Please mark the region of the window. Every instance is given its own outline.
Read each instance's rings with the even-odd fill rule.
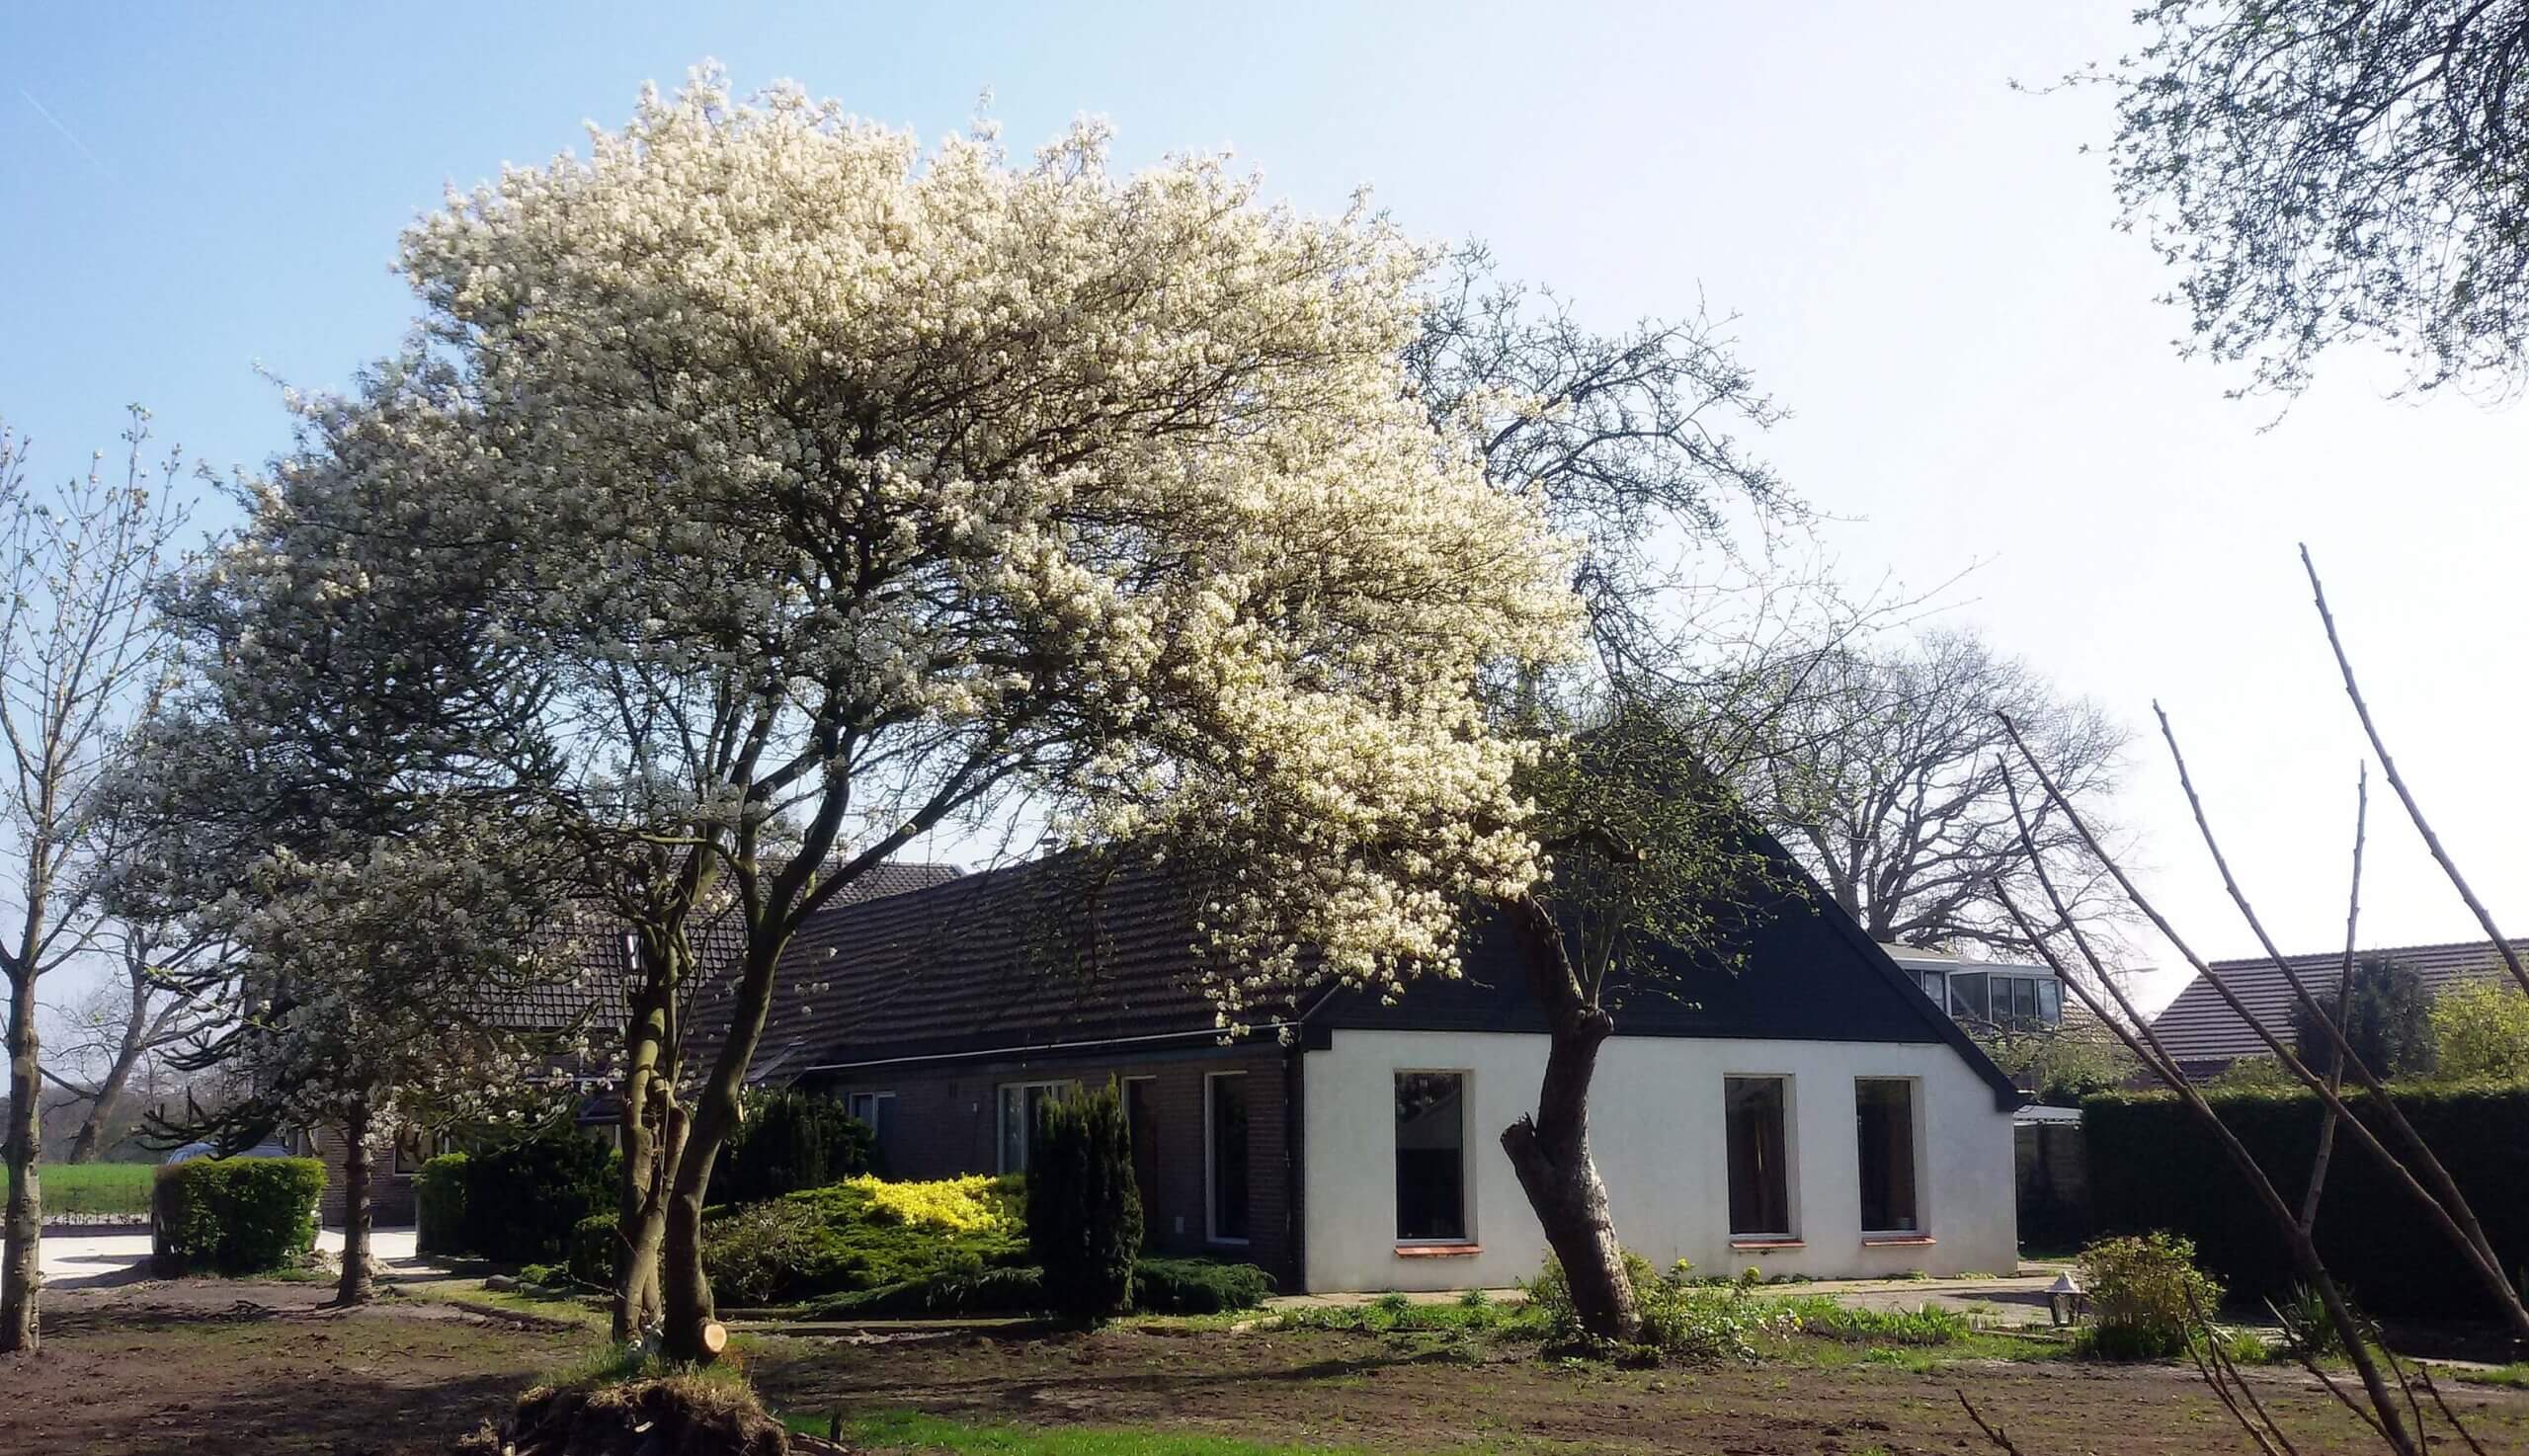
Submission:
[[[1855,1087],[1861,1216],[1863,1234],[1915,1234],[1921,1230],[1917,1178],[1915,1082],[1903,1079],[1856,1079]]]
[[[1146,1076],[1127,1079],[1122,1086],[1132,1168],[1146,1234],[1155,1236],[1162,1228],[1159,1203],[1157,1101],[1157,1078]]]
[[[1738,1238],[1792,1239],[1787,1135],[1788,1079],[1775,1077],[1735,1077],[1726,1079],[1725,1092],[1731,1236]]]
[[[1077,1084],[1066,1080],[1003,1085],[999,1093],[999,1114],[1000,1172],[1020,1173],[1026,1171],[1031,1135],[1040,1111],[1047,1100],[1068,1097],[1076,1091]]]
[[[1996,975],[1991,977],[1991,1019],[1999,1026],[2012,1029],[2033,1029],[2059,1025],[2061,1020],[2060,988],[2052,978],[2014,975]]]
[[[1911,973],[1924,994],[1938,1007],[1945,1009],[1949,1007],[1948,976],[1946,971],[1915,969]]]
[[[437,1139],[434,1135],[407,1128],[394,1139],[391,1168],[392,1174],[403,1175],[415,1173],[423,1163],[436,1154]]]
[[[1205,1087],[1206,1128],[1207,1238],[1215,1242],[1246,1243],[1250,1236],[1249,1202],[1250,1196],[1249,1118],[1247,1080],[1244,1073],[1207,1074]]]
[[[1465,1242],[1469,1237],[1465,1174],[1465,1074],[1457,1072],[1399,1072],[1395,1077],[1396,1236],[1400,1242]]]
[[[895,1096],[892,1092],[855,1092],[847,1094],[846,1105],[849,1114],[869,1128],[874,1142],[883,1138],[886,1130],[887,1116]]]

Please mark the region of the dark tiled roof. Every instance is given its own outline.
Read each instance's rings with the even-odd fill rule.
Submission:
[[[2200,974],[2153,1021],[2153,1028],[2174,1057],[2185,1064],[2216,1064],[2269,1053],[2248,1022],[2232,1010]],[[2257,957],[2210,962],[2211,969],[2242,1000],[2255,1018],[2288,1045],[2293,1037],[2291,1009],[2296,998],[2283,973],[2269,957]],[[2501,959],[2493,942],[2488,940],[2365,949],[2362,956],[2385,956],[2415,968],[2429,992],[2461,980],[2500,973]],[[2342,952],[2340,948],[2287,957],[2294,970],[2312,990],[2332,989],[2341,970]]]
[[[549,930],[555,943],[567,946],[569,974],[500,992],[492,1015],[507,1025],[540,1031],[561,1031],[585,1025],[596,1029],[602,1046],[625,1022],[633,968],[626,928],[618,916],[593,902],[577,902]],[[692,934],[697,964],[688,1025],[689,1066],[693,1050],[709,1054],[724,1036],[731,998],[730,980],[744,948],[744,924],[733,905],[703,920]],[[958,867],[948,864],[888,862],[874,867],[842,891],[820,915],[830,915],[859,902],[949,882],[959,875]]]
[[[805,925],[786,954],[752,1075],[757,1081],[783,1081],[817,1065],[1175,1036],[1194,1040],[1216,1029],[1215,1010],[1193,984],[1192,924],[1187,898],[1173,880],[1144,870],[1099,874],[1082,859],[1059,857],[961,877],[946,884],[825,911]],[[1288,1006],[1256,1008],[1249,1019],[1260,1024],[1288,1015]]]
[[[806,1071],[912,1059],[1127,1042],[1195,1044],[1217,1031],[1217,1012],[1193,983],[1191,897],[1153,873],[1127,871],[1088,884],[1074,861],[1055,859],[999,870],[824,914],[803,930],[786,960],[753,1074],[761,1081],[786,1080]],[[1741,964],[1674,951],[1639,987],[1611,987],[1609,1001],[1624,1034],[1949,1043],[2003,1093],[2008,1082],[1875,945],[1784,857],[1787,888],[1740,932]],[[1461,978],[1417,980],[1395,1006],[1344,991],[1247,1010],[1248,1024],[1262,1028],[1290,1017],[1314,1026],[1444,1030],[1543,1029],[1520,974],[1515,943],[1499,917],[1488,914],[1469,935]]]

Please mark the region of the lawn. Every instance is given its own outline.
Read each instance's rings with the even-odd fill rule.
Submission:
[[[45,1214],[123,1214],[145,1216],[149,1210],[152,1185],[159,1165],[151,1163],[41,1164],[39,1176]],[[0,1170],[0,1194],[5,1194],[8,1183],[6,1170]]]

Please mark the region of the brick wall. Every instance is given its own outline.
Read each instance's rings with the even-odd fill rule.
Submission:
[[[419,1166],[411,1163],[406,1172],[397,1173],[393,1139],[381,1137],[372,1140],[371,1159],[372,1227],[393,1227],[413,1224],[415,1213],[412,1171]],[[328,1182],[320,1199],[319,1218],[323,1227],[343,1227],[348,1202],[345,1187],[346,1145],[338,1129],[326,1127],[306,1133],[308,1155],[324,1163]]]
[[[999,1093],[1006,1084],[1074,1080],[1084,1086],[1149,1078],[1144,1103],[1155,1125],[1154,1184],[1145,1199],[1145,1250],[1155,1254],[1238,1258],[1264,1266],[1286,1289],[1298,1289],[1300,1216],[1295,1142],[1297,1083],[1290,1054],[1280,1048],[1244,1046],[1107,1059],[1032,1059],[947,1065],[917,1064],[837,1074],[818,1088],[839,1096],[855,1092],[892,1092],[881,1118],[878,1156],[885,1175],[914,1180],[1000,1171]],[[1208,1080],[1215,1075],[1242,1075],[1248,1112],[1249,1241],[1244,1245],[1212,1241],[1207,1226],[1206,1099]]]

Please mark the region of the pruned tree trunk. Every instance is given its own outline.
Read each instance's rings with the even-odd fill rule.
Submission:
[[[26,970],[10,973],[8,1113],[5,1155],[8,1182],[5,1216],[5,1257],[0,1257],[0,1353],[35,1352],[40,1344],[38,1307],[41,1278],[41,1214],[39,1167],[41,1075],[35,976]]]
[[[1590,1152],[1587,1104],[1600,1047],[1614,1029],[1612,1016],[1584,993],[1553,916],[1531,895],[1508,904],[1530,986],[1548,1024],[1549,1049],[1535,1112],[1505,1128],[1500,1140],[1554,1254],[1563,1267],[1577,1316],[1587,1334],[1630,1344],[1640,1336],[1640,1317],[1601,1179]]]
[[[371,1248],[373,1164],[369,1141],[373,1116],[366,1098],[355,1100],[346,1114],[341,1130],[346,1143],[344,1164],[345,1205],[344,1244],[336,1303],[343,1305],[367,1304],[375,1298],[374,1272],[371,1262]]]

